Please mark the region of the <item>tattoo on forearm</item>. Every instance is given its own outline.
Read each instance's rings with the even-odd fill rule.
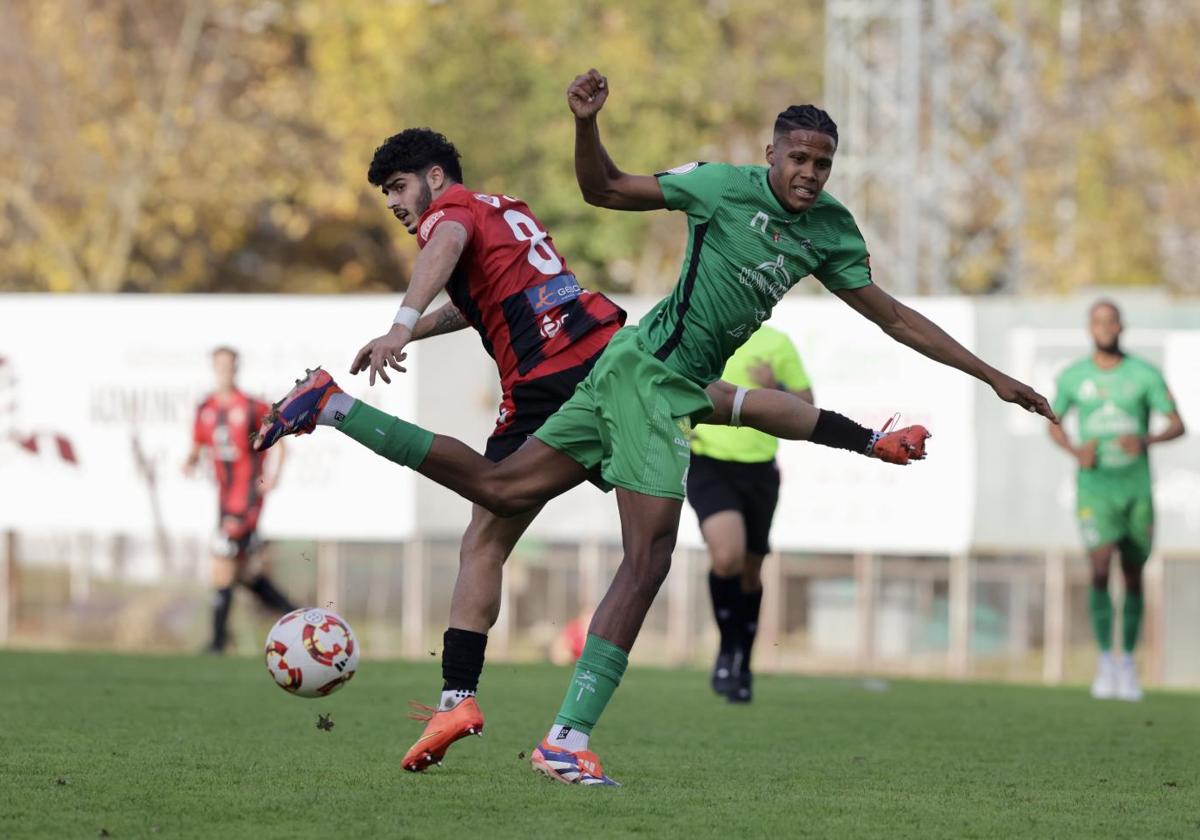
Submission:
[[[445,305],[435,315],[435,320],[428,330],[427,335],[438,335],[466,328],[469,324],[455,305]]]

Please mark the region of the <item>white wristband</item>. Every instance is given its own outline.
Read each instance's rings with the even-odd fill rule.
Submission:
[[[406,327],[411,331],[414,330],[416,324],[421,316],[421,312],[414,308],[405,306],[401,306],[396,314],[393,323],[402,325]]]
[[[738,387],[734,397],[729,425],[736,428],[741,426],[741,412],[744,400],[747,395],[748,391],[745,387]]]

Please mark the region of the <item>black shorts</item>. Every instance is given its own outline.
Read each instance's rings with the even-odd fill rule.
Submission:
[[[687,478],[687,497],[700,522],[717,513],[731,510],[741,513],[745,524],[747,552],[766,556],[770,551],[769,536],[772,519],[777,504],[780,484],[780,475],[775,462],[743,463],[725,461],[693,454]]]
[[[214,555],[229,558],[248,557],[256,553],[263,547],[264,543],[257,533],[257,525],[259,510],[255,510],[252,515],[223,513],[219,517],[218,527],[212,541],[211,550]],[[226,528],[227,524],[235,535],[231,537]],[[236,522],[230,523],[231,518]]]
[[[603,349],[579,365],[514,386],[511,397],[514,408],[510,421],[503,431],[490,437],[486,442],[485,457],[492,462],[502,461],[520,448],[533,433],[572,396],[577,386],[589,373],[603,351]]]

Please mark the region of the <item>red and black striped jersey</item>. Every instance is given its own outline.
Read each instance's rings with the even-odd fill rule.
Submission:
[[[198,408],[193,431],[193,443],[209,448],[219,489],[219,506],[221,515],[243,516],[257,512],[262,503],[260,484],[264,455],[253,451],[250,446],[250,436],[260,425],[270,411],[269,404],[251,398],[239,391],[234,391],[229,397],[223,398],[216,394],[208,395]]]
[[[457,184],[433,201],[420,220],[417,239],[423,249],[439,224],[454,220],[467,230],[467,243],[447,287],[448,296],[469,323],[480,333],[485,349],[497,363],[504,395],[509,395],[514,385],[574,367],[598,353],[625,321],[627,313],[603,295],[583,289],[555,248],[552,239],[524,202],[507,196],[474,193]]]

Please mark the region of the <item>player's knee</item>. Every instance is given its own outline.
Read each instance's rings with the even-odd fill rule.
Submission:
[[[492,471],[484,477],[479,489],[480,497],[476,501],[494,515],[504,517],[509,517],[517,515],[529,509],[532,505],[522,502],[513,492],[512,486],[501,476]]]
[[[1102,573],[1094,569],[1091,578],[1091,584],[1093,589],[1100,591],[1107,591],[1109,584],[1109,577],[1107,572]]]
[[[714,573],[721,577],[730,577],[743,574],[745,566],[745,555],[743,551],[715,549],[711,551],[712,568]]]

